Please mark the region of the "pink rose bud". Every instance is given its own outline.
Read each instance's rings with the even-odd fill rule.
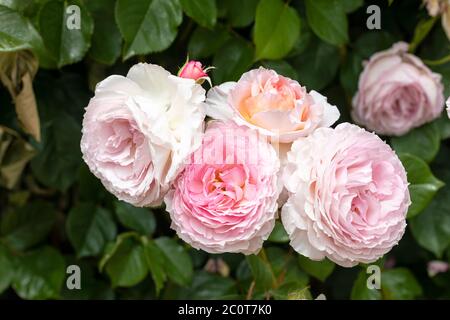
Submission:
[[[179,77],[184,78],[192,79],[201,84],[202,83],[206,80],[210,83],[210,78],[209,78],[207,73],[211,68],[212,67],[204,68],[203,67],[201,63],[201,62],[193,60],[189,61],[187,58],[186,62],[180,70],[179,69],[178,75]]]
[[[427,270],[430,277],[434,277],[436,275],[440,273],[444,273],[448,271],[449,269],[449,265],[447,262],[434,260],[435,261],[430,261],[427,266]]]

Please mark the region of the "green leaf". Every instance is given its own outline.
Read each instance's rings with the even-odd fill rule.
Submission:
[[[0,244],[0,294],[6,290],[10,285],[12,281],[14,273],[14,270],[13,265],[10,260],[11,259],[8,252],[6,248]]]
[[[108,193],[102,184],[100,180],[93,175],[86,164],[84,162],[81,166],[77,176],[77,187],[78,197],[79,201],[84,202],[90,202],[99,203],[108,197],[114,197]]]
[[[106,245],[104,250],[103,255],[99,262],[98,267],[100,272],[102,272],[105,266],[113,256],[124,241],[130,238],[134,238],[135,240],[140,241],[140,239],[139,235],[135,232],[126,232],[118,235],[114,242],[111,242]]]
[[[424,160],[428,163],[432,161],[438,152],[440,145],[440,136],[439,131],[435,123],[430,123],[421,127],[414,129],[405,135],[400,137],[392,137],[391,142],[392,146],[398,154],[404,153],[408,153],[416,156]]]
[[[220,300],[227,299],[234,299],[238,298],[237,292],[236,285],[232,279],[223,277],[203,271],[198,271],[200,272],[196,272],[193,278],[192,283],[186,290],[181,290],[178,295],[176,299],[199,300],[205,300],[216,299]]]
[[[448,199],[450,199],[450,188],[447,184],[445,187],[441,188],[428,206],[423,211],[423,212],[410,220],[410,225],[413,236],[421,246],[431,251],[438,257],[442,257],[443,252],[450,244],[450,207],[448,204]]]
[[[206,28],[212,28],[216,24],[217,16],[217,9],[215,0],[180,0],[183,10],[186,14],[200,25]]]
[[[5,52],[16,51],[24,49],[31,49],[41,44],[41,38],[29,20],[21,15],[20,13],[4,6],[4,3],[0,3],[0,52]]]
[[[239,38],[232,38],[225,43],[216,53],[213,59],[213,64],[215,68],[212,73],[213,77],[215,83],[222,83],[226,81],[237,81],[243,73],[252,65],[254,52],[252,46],[247,42]]]
[[[69,240],[76,251],[78,257],[95,256],[101,253],[107,242],[111,241],[115,238],[117,231],[115,223],[110,212],[103,208],[95,206],[93,203],[80,203],[71,209],[68,215],[66,227]]]
[[[259,256],[255,255],[250,255],[245,257],[250,267],[255,283],[255,288],[258,290],[262,289],[262,290],[266,291],[274,287],[275,281],[275,277],[272,270],[271,266],[267,260],[265,260]]]
[[[305,52],[309,47],[311,43],[314,38],[317,38],[310,29],[308,25],[303,21],[305,20],[301,20],[301,32],[299,37],[294,45],[293,49],[291,51],[288,56],[288,58],[296,57],[301,54]]]
[[[152,241],[148,241],[144,246],[145,253],[147,264],[151,273],[154,283],[155,283],[156,293],[158,295],[164,284],[167,278],[167,275],[165,269],[165,259],[164,254],[160,248]]]
[[[254,35],[254,41],[256,48],[256,60],[267,59],[280,59],[287,55],[294,46],[300,34],[300,19],[296,11],[280,0],[261,0],[258,5],[256,12]]]
[[[1,221],[1,231],[2,237],[7,245],[17,250],[24,250],[33,246],[45,239],[55,223],[56,215],[54,208],[48,203],[41,201],[37,201],[26,204],[24,207],[6,213]]]
[[[379,300],[382,298],[381,291],[374,288],[375,289],[369,289],[367,286],[367,280],[369,276],[364,269],[363,271],[360,271],[353,285],[351,293],[351,299],[354,300]],[[381,278],[381,281],[383,281],[383,278]]]
[[[408,154],[400,154],[399,157],[403,164],[408,174],[409,189],[412,203],[408,210],[408,218],[411,218],[415,216],[428,206],[436,193],[440,188],[444,186],[443,182],[435,178],[427,164],[419,158]]]
[[[346,13],[351,13],[355,11],[359,8],[364,4],[364,1],[362,0],[341,0],[341,2],[343,9]]]
[[[22,11],[28,7],[31,4],[32,0],[0,0],[0,5],[3,6],[4,6],[17,11]]]
[[[334,78],[338,70],[339,64],[339,59],[335,58],[339,55],[338,48],[321,41],[315,37],[315,38],[304,52],[293,59],[292,63],[298,74],[298,81],[309,89],[320,90],[326,87]],[[308,60],[308,64],[304,62]]]
[[[364,33],[355,41],[354,48],[355,53],[364,59],[369,59],[374,53],[390,48],[397,40],[393,35],[385,31],[381,30],[375,30],[373,31]]]
[[[113,64],[118,58],[120,56],[122,43],[122,38],[114,19],[114,8],[115,0],[97,0],[95,1],[89,1],[86,3],[93,17],[95,26],[91,41],[92,43],[89,52],[89,56],[97,62],[109,65]]]
[[[145,235],[151,235],[155,230],[156,226],[156,222],[155,218],[153,214],[149,209],[145,208],[138,208],[124,202],[120,201],[115,201],[115,211],[118,218],[122,225],[130,229],[138,232]]]
[[[282,300],[313,300],[313,298],[309,289],[307,288],[309,287],[304,287],[306,288],[294,290],[289,292],[286,297]]]
[[[441,140],[445,140],[449,138],[450,138],[450,123],[449,118],[447,114],[446,109],[442,114],[435,122],[436,126],[437,126],[440,133]]]
[[[307,288],[309,279],[308,275],[300,269],[300,267],[295,258],[284,250],[283,250],[278,247],[270,247],[266,249],[267,255],[267,259],[270,263],[272,269],[277,280],[276,286],[270,290],[270,292],[274,298],[283,300],[297,298],[301,295],[300,292]]]
[[[273,60],[271,61],[265,61],[262,63],[264,67],[275,70],[277,73],[290,78],[293,79],[297,79],[298,75],[295,69],[287,62],[283,60]]]
[[[289,241],[289,237],[284,228],[281,222],[277,221],[276,220],[275,226],[273,230],[268,239],[269,241],[277,243],[288,243]]]
[[[340,81],[346,92],[352,96],[357,91],[359,77],[363,68],[362,64],[365,59],[369,59],[375,52],[381,51],[391,47],[396,40],[391,34],[385,31],[374,31],[364,33],[354,42],[354,50],[349,53],[341,67],[340,76]]]
[[[56,111],[54,117],[49,125],[43,129],[41,151],[31,160],[31,167],[34,175],[42,184],[65,192],[75,181],[82,160],[80,148],[80,137],[81,129],[79,124],[70,116],[66,113],[61,111]]]
[[[211,56],[218,51],[220,47],[224,45],[226,41],[230,39],[230,35],[227,30],[220,26],[216,26],[216,28],[212,30],[203,28],[201,27],[197,27],[190,38],[188,46],[189,57],[193,59],[200,59],[205,58]]]
[[[222,2],[226,9],[228,21],[231,25],[233,27],[239,28],[246,27],[254,21],[255,17],[256,10],[259,0],[244,0],[246,1],[238,0],[227,0]]]
[[[50,0],[43,3],[40,8],[36,21],[37,27],[43,39],[44,45],[46,49],[46,54],[39,56],[41,66],[47,68],[60,68],[65,65],[74,63],[80,61],[88,51],[93,30],[93,21],[87,9],[80,0],[58,1],[60,0]],[[80,14],[79,29],[74,18],[75,18],[78,11],[66,11],[72,5],[77,5],[80,9]]]
[[[170,238],[164,237],[159,237],[161,238],[155,239],[155,243],[159,249],[163,252],[165,260],[165,270],[169,278],[179,285],[185,286],[189,284],[192,280],[193,274],[193,268],[192,261],[189,255],[185,249],[174,240]]]
[[[316,35],[328,43],[335,45],[341,45],[349,41],[348,32],[348,22],[344,8],[340,0],[305,0],[306,10],[306,14],[309,24]]]
[[[284,265],[284,269],[280,271],[280,273],[285,271],[284,280],[283,284],[290,284],[288,283],[295,285],[296,289],[305,287],[308,285],[309,279],[308,275],[302,270],[300,269],[299,265],[296,260],[297,259],[291,259],[289,262]],[[279,273],[278,276],[280,275]]]
[[[339,73],[340,78],[340,82],[348,94],[349,93],[352,97],[357,90],[359,78],[362,69],[363,57],[353,53],[348,55],[345,61],[341,67],[340,74]]]
[[[17,294],[23,299],[53,299],[58,298],[65,276],[65,261],[58,251],[50,247],[45,247],[18,257],[14,260],[15,274],[13,279],[12,286]]]
[[[300,255],[298,260],[300,265],[302,269],[310,275],[319,280],[324,282],[333,271],[335,266],[335,264],[327,259],[320,261],[314,261],[304,256]]]
[[[178,0],[117,0],[115,10],[115,15],[117,24],[122,35],[125,40],[125,44],[123,52],[123,58],[127,59],[135,55],[152,53],[162,51],[169,47],[176,37],[178,27],[182,21],[182,8]]]
[[[278,277],[284,270],[288,262],[292,261],[291,256],[287,255],[280,247],[268,247],[264,248],[264,252],[261,250],[258,256],[263,262],[267,262],[270,266],[270,268],[274,274],[275,277]]]
[[[106,263],[105,269],[112,282],[112,287],[131,287],[144,280],[148,273],[148,267],[144,248],[142,244],[133,237],[128,237],[120,241],[113,253]]]
[[[381,281],[383,296],[385,299],[392,300],[410,300],[422,296],[422,289],[420,285],[417,281],[412,273],[408,269],[404,268],[398,268],[396,269],[391,269],[383,272],[381,276]]]

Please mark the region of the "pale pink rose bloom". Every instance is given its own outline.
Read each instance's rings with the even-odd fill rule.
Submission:
[[[350,267],[360,263],[371,263],[387,253],[401,238],[405,231],[407,210],[410,203],[410,199],[405,169],[393,150],[376,135],[348,122],[337,126],[334,130],[330,128],[319,128],[307,138],[301,138],[294,142],[288,156],[288,162],[283,171],[283,182],[289,193],[289,198],[281,213],[282,222],[290,238],[290,244],[299,253],[313,260],[321,260],[327,258],[344,267]]]
[[[146,206],[159,205],[185,159],[200,145],[205,113],[204,108],[205,90],[193,80],[174,76],[160,66],[140,63],[134,66],[129,71],[127,77],[116,75],[110,76],[98,84],[95,91],[95,96],[91,99],[84,115],[81,144],[83,157],[93,174],[101,180],[105,188],[119,199],[137,206]]]
[[[418,127],[439,117],[444,107],[443,87],[440,75],[431,71],[419,58],[407,52],[408,44],[400,41],[390,49],[374,54],[366,64],[360,76],[358,92],[354,98],[352,116],[356,123],[364,126],[369,130],[374,131],[379,134],[397,136],[403,135],[413,128]]]
[[[444,273],[448,271],[449,269],[449,265],[447,262],[443,261],[439,261],[435,260],[436,261],[432,261],[428,262],[427,269],[428,275],[431,277],[433,277],[440,273]]]
[[[275,151],[271,145],[254,131],[244,127],[239,127],[232,122],[211,121],[204,135],[202,146],[191,156],[191,163],[186,165],[173,184],[172,188],[165,197],[166,209],[170,214],[172,222],[171,228],[175,230],[180,238],[194,247],[211,253],[238,252],[246,254],[257,253],[273,229],[277,213],[277,202],[278,196],[277,173],[279,169],[279,161]]]
[[[238,82],[227,82],[209,90],[207,97],[207,115],[215,119],[226,120],[230,119],[239,125],[247,126],[254,129],[278,142],[289,143],[300,137],[305,137],[317,128],[331,126],[339,117],[339,110],[334,106],[330,105],[325,97],[315,91],[309,92],[296,81],[277,74],[274,70],[269,70],[261,67],[258,69],[252,70],[243,74]]]

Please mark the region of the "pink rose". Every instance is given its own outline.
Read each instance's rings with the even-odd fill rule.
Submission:
[[[238,252],[248,254],[257,253],[270,234],[274,226],[277,210],[278,189],[277,184],[277,173],[279,169],[279,160],[273,147],[252,130],[245,127],[239,127],[230,122],[211,121],[204,135],[202,146],[192,155],[191,160],[177,178],[165,198],[166,209],[170,214],[172,222],[171,226],[177,233],[179,237],[194,247],[211,253]]]
[[[211,67],[207,68],[203,68],[201,62],[192,60],[190,62],[188,59],[180,70],[179,69],[178,76],[182,78],[186,78],[195,80],[199,83],[201,83],[205,80],[206,80],[210,83],[210,79],[207,73],[210,68],[213,68]]]
[[[282,143],[290,143],[299,137],[306,136],[319,127],[329,127],[339,118],[339,112],[337,108],[327,103],[327,99],[315,91],[308,92],[296,81],[280,75],[273,71],[261,67],[243,74],[238,82],[228,82],[210,89],[207,96],[207,114],[212,118],[224,120],[232,120],[239,125],[243,125],[256,129],[262,134],[273,138]]]
[[[418,127],[437,118],[443,110],[444,103],[443,88],[440,75],[431,71],[419,58],[411,54],[407,53],[408,47],[407,43],[399,42],[390,49],[374,54],[366,64],[364,69],[359,78],[359,90],[353,100],[353,109],[352,116],[355,122],[364,126],[369,130],[373,130],[379,134],[399,136],[404,134],[413,128]]]
[[[290,244],[297,252],[314,260],[321,260],[326,257],[343,267],[350,267],[360,263],[372,263],[389,251],[401,238],[405,230],[406,223],[405,219],[410,200],[405,169],[393,150],[376,135],[349,123],[339,124],[336,129],[322,128],[317,130],[307,138],[301,138],[294,142],[288,156],[288,162],[283,172],[283,182],[289,193],[289,198],[281,213],[282,222],[290,238]]]
[[[97,85],[94,96],[87,106],[83,122],[81,146],[83,157],[93,174],[101,180],[106,189],[120,199],[137,206],[148,206],[160,204],[172,181],[176,176],[185,160],[200,144],[203,127],[205,90],[193,80],[174,76],[159,66],[150,64],[137,64],[129,70],[127,77],[115,75],[108,77]]]

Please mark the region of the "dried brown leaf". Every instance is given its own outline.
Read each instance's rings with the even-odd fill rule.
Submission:
[[[18,118],[25,132],[30,134],[38,141],[40,141],[40,121],[33,89],[32,82],[38,68],[38,64],[36,59],[30,51],[18,51],[20,52],[4,53],[0,53],[0,80],[7,88],[14,101]]]

